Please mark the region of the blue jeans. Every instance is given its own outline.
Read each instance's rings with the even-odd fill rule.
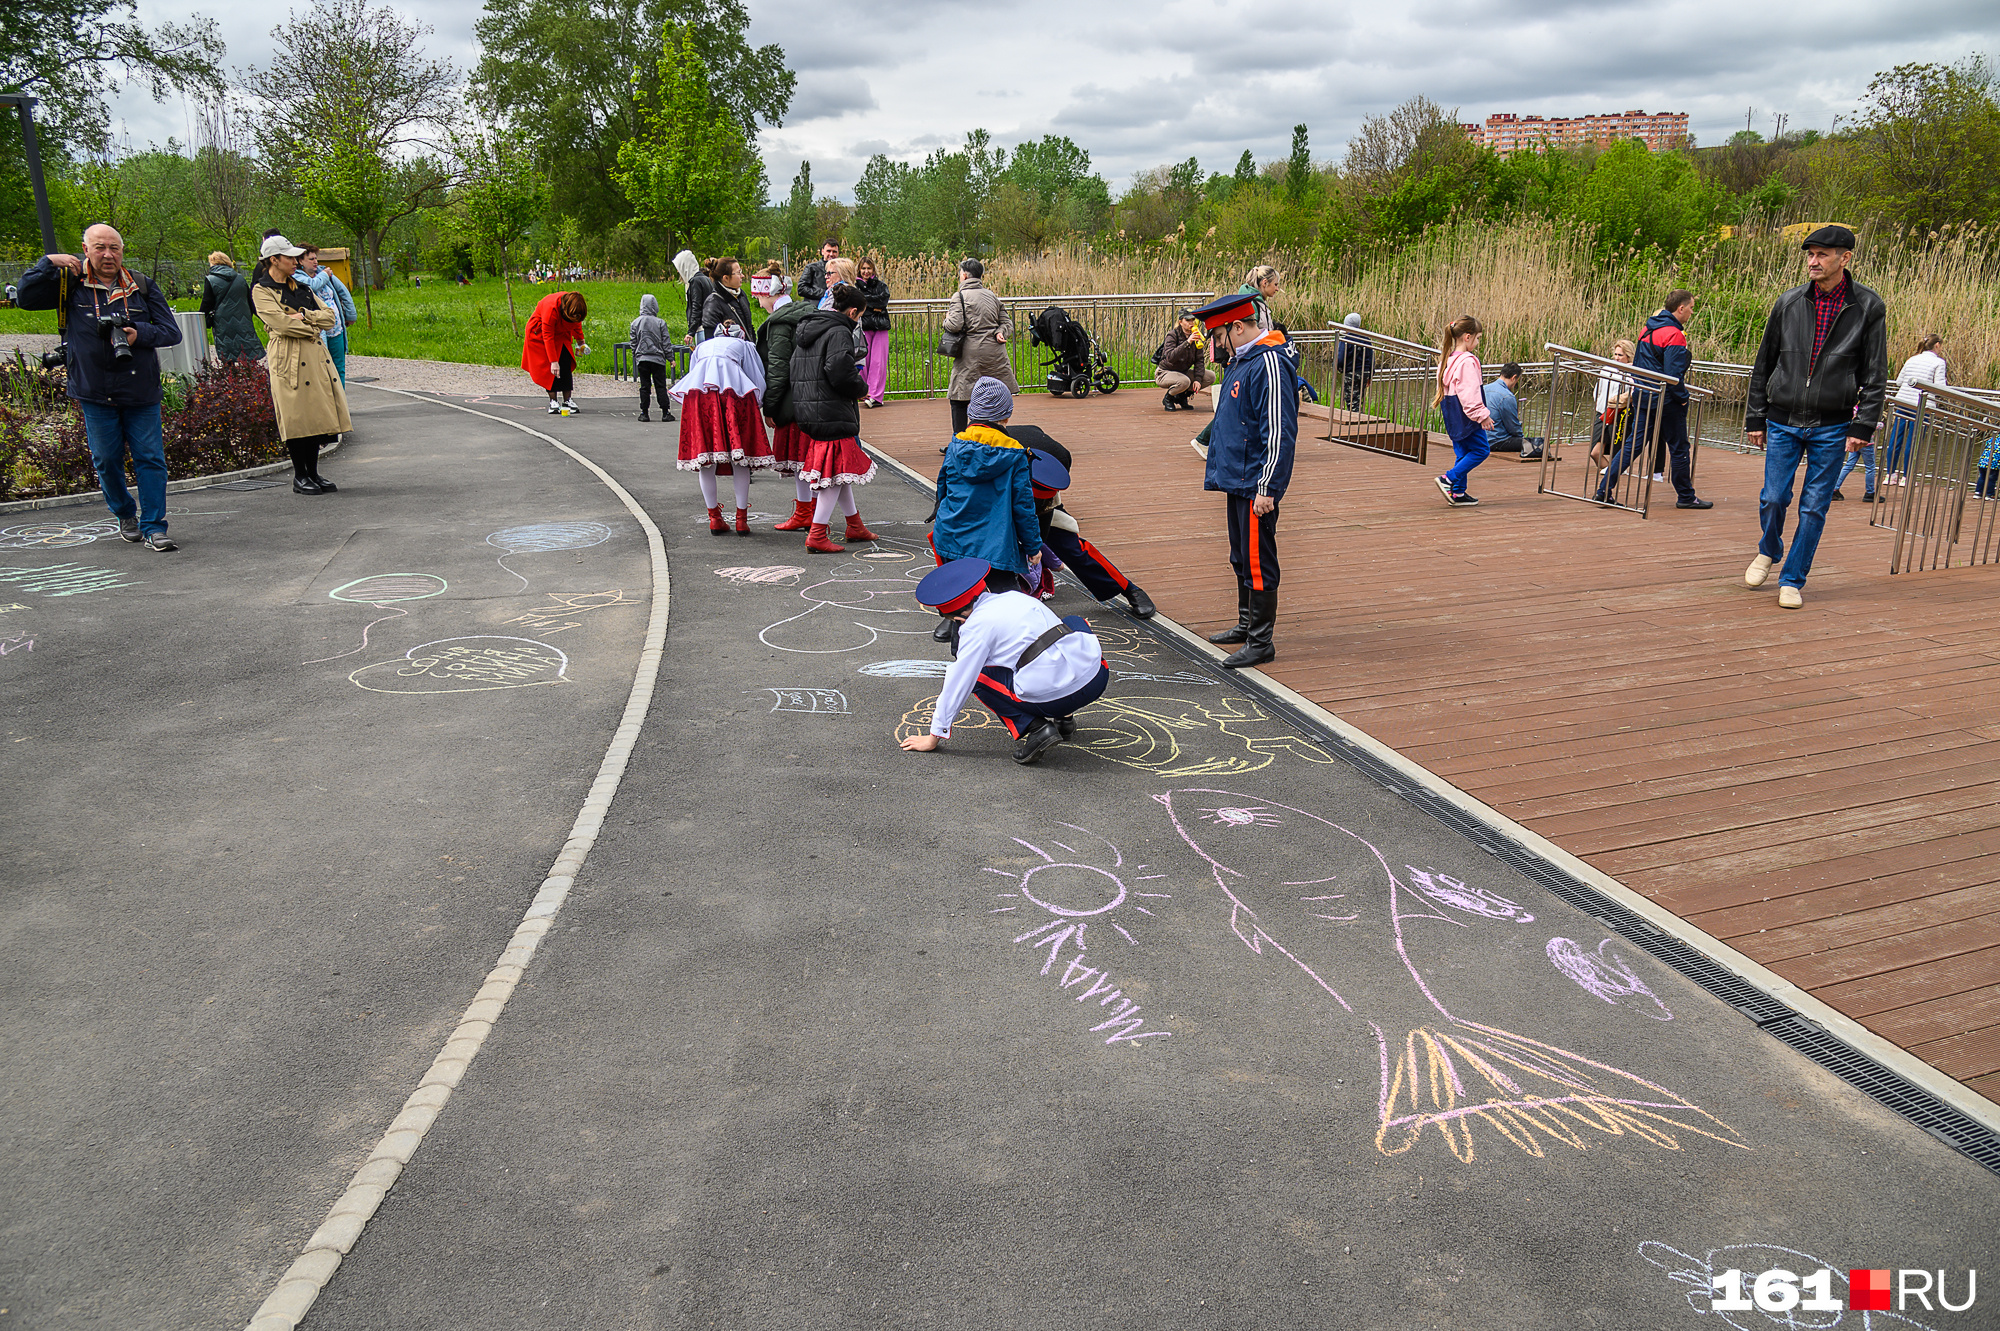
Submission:
[[[1489,458],[1491,450],[1488,433],[1466,416],[1455,395],[1447,395],[1442,399],[1441,412],[1456,455],[1456,463],[1445,473],[1454,494],[1465,494],[1469,472]]]
[[[327,338],[326,345],[343,386],[346,384],[345,363],[348,347],[348,338],[344,330],[337,333],[330,333]]]
[[[1892,474],[1900,474],[1907,471],[1910,460],[1908,456],[1915,433],[1915,418],[1895,410],[1892,404],[1891,411],[1889,445],[1889,454],[1885,464],[1886,470]]]
[[[1818,547],[1845,450],[1849,425],[1842,423],[1806,428],[1768,422],[1765,479],[1760,498],[1761,539],[1758,552],[1774,561],[1784,554],[1783,527],[1792,498],[1793,479],[1803,459],[1806,470],[1799,501],[1799,516],[1791,548],[1781,570],[1780,585],[1802,589]]]
[[[1864,485],[1866,494],[1873,494],[1877,488],[1877,469],[1875,459],[1875,447],[1871,440],[1870,447],[1858,453],[1849,453],[1842,463],[1835,489],[1844,486],[1849,476],[1858,464],[1864,465],[1865,469]]]
[[[143,534],[167,531],[166,502],[168,471],[164,456],[161,405],[124,406],[79,402],[93,463],[110,512],[121,521],[137,518]],[[129,452],[140,496],[136,505],[125,481],[125,458]]]

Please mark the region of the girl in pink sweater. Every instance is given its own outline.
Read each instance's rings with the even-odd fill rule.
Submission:
[[[1466,479],[1470,471],[1488,458],[1490,450],[1486,427],[1493,422],[1483,398],[1483,369],[1475,353],[1484,331],[1478,318],[1466,313],[1447,327],[1441,347],[1436,399],[1457,458],[1452,469],[1434,479],[1446,502],[1453,506],[1475,506],[1479,501],[1466,492]]]

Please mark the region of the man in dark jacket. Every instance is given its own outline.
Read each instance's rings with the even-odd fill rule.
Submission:
[[[1288,486],[1293,463],[1299,406],[1297,380],[1282,332],[1261,330],[1253,297],[1239,292],[1195,311],[1209,330],[1221,333],[1233,354],[1219,388],[1206,466],[1205,489],[1223,491],[1227,498],[1230,557],[1238,579],[1239,621],[1235,627],[1209,637],[1210,642],[1243,645],[1222,663],[1227,669],[1256,665],[1275,660],[1274,635],[1279,577],[1276,536],[1280,502]]]
[[[1856,238],[1848,228],[1836,225],[1819,228],[1803,241],[1809,282],[1782,294],[1774,304],[1749,379],[1745,431],[1751,446],[1766,448],[1765,480],[1760,497],[1761,536],[1758,554],[1745,572],[1746,586],[1762,586],[1776,560],[1785,553],[1783,529],[1800,461],[1806,466],[1796,531],[1780,575],[1779,607],[1798,609],[1837,480],[1843,453],[1867,449],[1881,418],[1888,378],[1885,304],[1877,293],[1853,280],[1847,270]]]
[[[1694,308],[1695,296],[1685,288],[1669,292],[1663,310],[1650,318],[1645,333],[1637,340],[1633,366],[1674,378],[1675,385],[1656,390],[1641,380],[1628,416],[1626,438],[1598,485],[1597,499],[1608,503],[1624,467],[1645,463],[1649,447],[1664,448],[1671,462],[1670,475],[1680,509],[1710,509],[1713,503],[1699,498],[1692,486],[1691,447],[1686,424],[1689,395],[1685,380],[1693,361],[1684,330]],[[1658,416],[1656,445],[1653,421]]]
[[[796,288],[795,299],[815,308],[827,292],[827,263],[840,256],[841,248],[839,239],[829,237],[821,247],[821,258],[808,264],[801,275]]]
[[[166,498],[168,475],[162,436],[160,368],[155,348],[178,345],[182,335],[169,304],[155,283],[124,268],[122,236],[102,222],[84,231],[84,258],[66,254],[48,254],[21,277],[18,302],[23,309],[63,309],[68,395],[78,403],[101,488],[123,539],[163,553],[178,548],[167,533]],[[123,477],[128,453],[138,481],[139,497],[136,505]]]

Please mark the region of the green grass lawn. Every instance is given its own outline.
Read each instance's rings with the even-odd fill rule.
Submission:
[[[521,363],[522,334],[509,322],[507,294],[500,279],[483,277],[466,287],[428,278],[422,287],[398,281],[389,290],[372,293],[373,323],[365,316],[350,332],[349,354],[515,367]],[[591,350],[578,366],[582,372],[610,374],[612,344],[626,340],[631,320],[639,314],[640,295],[650,292],[658,298],[662,315],[678,337],[684,332],[685,289],[675,279],[655,282],[586,282],[563,286],[514,284],[514,301],[518,320],[523,327],[537,300],[558,288],[581,290],[591,306],[584,333]],[[0,308],[0,333],[55,333],[55,312],[31,312]],[[171,302],[177,310],[193,311],[200,306],[197,298]],[[763,312],[753,304],[753,317],[761,321]]]

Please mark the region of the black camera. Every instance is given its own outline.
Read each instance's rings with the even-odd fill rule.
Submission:
[[[62,368],[66,365],[68,350],[66,343],[60,343],[50,350],[42,353],[39,358],[41,367],[46,370]]]
[[[123,313],[97,316],[98,331],[109,343],[114,361],[129,360],[132,354],[131,346],[122,331],[133,327],[129,318]]]

